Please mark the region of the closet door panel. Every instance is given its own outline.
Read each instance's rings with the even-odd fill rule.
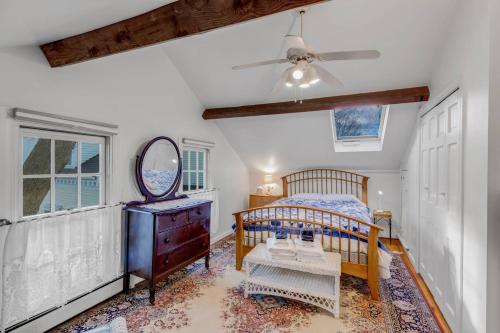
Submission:
[[[461,106],[457,94],[451,96],[423,117],[421,123],[421,159],[420,226],[420,240],[421,252],[420,265],[422,275],[451,327],[455,331],[458,326],[460,314],[461,287],[462,279],[462,239],[461,192],[462,168],[460,135],[461,131]]]
[[[430,156],[431,138],[430,124],[431,114],[427,114],[422,120],[421,127],[421,142],[420,167],[421,182],[420,191],[420,272],[429,285],[429,289],[434,283],[434,270],[432,266],[433,262],[431,259],[433,255],[432,246],[433,242],[432,223],[430,219],[432,215],[430,201],[431,203],[431,160]]]
[[[453,327],[459,319],[462,275],[462,239],[463,235],[461,213],[461,172],[462,168],[460,135],[461,123],[460,105],[458,99],[449,99],[443,103],[448,119],[448,132],[446,136],[447,158],[448,162],[447,173],[448,190],[447,195],[447,203],[443,210],[444,216],[446,223],[446,259],[444,263],[446,268],[446,280],[444,286],[445,294],[443,298],[444,312]]]

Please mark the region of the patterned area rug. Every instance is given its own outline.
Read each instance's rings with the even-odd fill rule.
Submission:
[[[381,302],[371,300],[366,282],[349,276],[341,276],[341,317],[337,320],[323,310],[303,303],[272,296],[252,296],[245,300],[243,294],[243,283],[244,273],[234,270],[234,241],[231,236],[212,245],[210,270],[206,271],[202,260],[177,273],[158,286],[155,306],[149,304],[149,293],[147,289],[141,288],[135,289],[128,295],[120,294],[80,315],[56,328],[51,332],[82,332],[102,325],[117,317],[125,317],[129,332],[298,332],[330,333],[345,332],[439,332],[439,329],[423,297],[400,255],[395,254],[391,268],[392,278],[380,282]]]

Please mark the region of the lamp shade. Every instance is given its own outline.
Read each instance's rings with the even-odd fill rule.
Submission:
[[[264,175],[264,183],[267,184],[272,184],[273,182],[273,176],[271,174],[268,174]]]

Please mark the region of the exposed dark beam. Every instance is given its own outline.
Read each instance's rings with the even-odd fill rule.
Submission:
[[[40,46],[48,61],[52,67],[56,67],[73,64],[167,41],[196,34],[262,17],[284,11],[330,0],[179,0],[144,14],[131,18],[88,32],[45,44]]]
[[[219,108],[206,109],[203,114],[203,118],[207,120],[212,119],[217,119],[241,117],[257,116],[281,114],[316,111],[329,110],[340,107],[347,107],[377,104],[386,105],[417,102],[428,101],[430,93],[428,86],[419,87],[364,93],[303,100],[301,104],[292,101],[275,103]]]

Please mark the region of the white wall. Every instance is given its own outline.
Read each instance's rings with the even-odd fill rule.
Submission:
[[[497,0],[490,0],[490,34],[491,38],[490,45],[490,83],[489,106],[490,110],[489,115],[488,132],[489,136],[488,143],[488,248],[488,262],[487,285],[488,292],[487,307],[487,332],[500,332],[500,317],[498,314],[500,307],[500,288],[497,287],[500,280],[500,165],[500,58],[500,2]]]
[[[399,170],[393,171],[382,171],[362,170],[357,172],[370,178],[368,184],[368,206],[373,209],[378,209],[378,191],[380,190],[384,192],[383,203],[383,209],[391,210],[393,213],[392,228],[392,236],[396,239],[400,228],[401,214],[401,182]],[[250,192],[255,193],[258,186],[263,184],[264,173],[256,172],[250,172]],[[273,194],[282,195],[282,184],[281,177],[298,170],[280,172],[273,174],[273,180],[275,183],[273,190]],[[380,224],[385,229],[381,234],[382,237],[389,237],[389,229],[387,224]]]
[[[205,121],[201,117],[203,108],[170,61],[160,48],[149,48],[64,68],[50,69],[38,48],[0,49],[0,153],[2,157],[0,164],[0,216],[15,220],[17,216],[14,210],[16,180],[12,178],[17,161],[13,158],[16,145],[15,122],[6,115],[13,106],[116,124],[120,127],[114,142],[114,159],[112,203],[142,199],[136,187],[133,171],[138,148],[146,141],[156,136],[165,135],[177,139],[185,137],[216,142],[216,146],[211,155],[213,185],[220,189],[219,198],[220,215],[221,219],[216,237],[231,229],[233,212],[243,209],[246,204],[249,180],[247,168],[214,123]],[[0,232],[0,244],[4,245],[3,238],[8,227],[1,227]]]
[[[115,140],[114,202],[141,199],[133,174],[135,159],[139,147],[146,141],[158,135],[165,135],[178,139],[186,137],[217,142],[211,156],[214,185],[220,189],[221,232],[229,229],[232,222],[232,213],[244,206],[248,189],[248,172],[245,166],[216,125],[201,118],[203,108],[170,61],[160,48],[150,48],[59,69],[51,69],[37,48],[17,48],[0,51],[0,105],[4,107],[0,115],[3,144],[0,148],[4,156],[9,156],[13,141],[12,130],[13,121],[6,118],[6,110],[12,107],[20,107],[116,124],[120,126],[118,135]],[[11,205],[4,202],[14,199],[8,194],[13,190],[11,180],[13,163],[2,164],[0,179],[2,216],[15,218]]]
[[[488,148],[488,106],[489,84],[489,39],[488,0],[471,1],[459,0],[453,23],[449,28],[448,37],[443,42],[442,53],[436,64],[431,82],[431,97],[435,98],[453,86],[460,86],[463,95],[464,109],[463,147],[464,173],[463,192],[464,239],[463,252],[464,263],[462,332],[486,332],[486,302],[487,298],[486,281],[487,264],[486,260],[487,220],[487,194]],[[402,166],[412,170],[418,169],[414,150],[419,139],[415,139],[410,146],[406,161]],[[404,227],[403,236],[407,235]],[[415,217],[419,211],[414,211]]]
[[[403,209],[401,226],[399,238],[405,247],[408,254],[415,267],[418,268],[419,252],[419,165],[419,151],[420,133],[418,129],[419,123],[417,122],[413,131],[409,146],[405,157],[401,165],[401,170],[405,177],[402,186],[402,192],[406,190],[406,200],[401,204],[405,205],[405,209]]]

